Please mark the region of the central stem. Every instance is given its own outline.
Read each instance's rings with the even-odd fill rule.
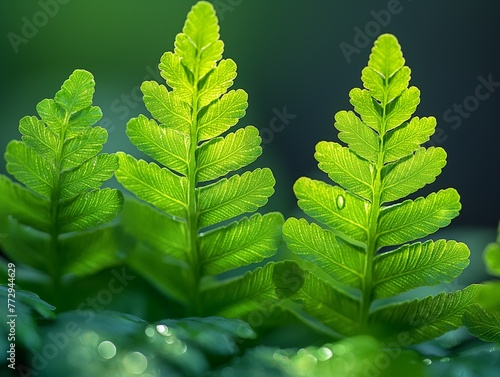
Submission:
[[[199,254],[198,233],[198,201],[196,183],[196,172],[197,168],[196,159],[196,151],[198,144],[198,136],[197,132],[198,126],[197,122],[198,118],[198,92],[199,70],[199,64],[195,64],[195,68],[193,82],[192,109],[190,132],[190,142],[188,170],[188,212],[187,225],[189,234],[188,237],[190,265],[192,273],[193,282],[190,315],[200,316],[204,314],[200,294],[201,270],[201,266]],[[200,57],[197,55],[197,59]]]
[[[372,194],[371,206],[369,211],[366,255],[363,276],[360,320],[361,328],[362,332],[368,332],[368,323],[373,291],[373,264],[377,249],[378,223],[381,207],[382,183],[382,169],[384,166],[384,140],[386,132],[386,120],[387,92],[385,92],[383,100],[381,104],[382,110],[382,117],[378,133],[379,139],[379,146],[377,160],[374,164],[375,174],[372,184],[373,189]],[[388,87],[388,77],[385,77],[384,87]]]
[[[50,200],[51,205],[50,210],[51,229],[50,230],[50,245],[49,249],[51,253],[47,259],[47,268],[51,275],[54,294],[55,299],[62,296],[61,287],[61,281],[62,273],[59,262],[60,256],[60,248],[59,237],[60,233],[59,224],[59,209],[61,190],[62,167],[63,157],[63,153],[65,137],[71,114],[67,111],[61,126],[55,158],[53,189],[52,190]],[[53,302],[57,305],[57,302]]]

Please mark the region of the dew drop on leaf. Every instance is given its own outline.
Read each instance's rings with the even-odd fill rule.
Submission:
[[[337,204],[336,202],[338,209],[343,209],[345,205],[345,200],[344,196],[340,195],[337,198]]]

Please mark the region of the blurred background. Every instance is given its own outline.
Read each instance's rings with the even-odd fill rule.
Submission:
[[[260,129],[265,148],[258,165],[272,167],[277,179],[276,193],[269,204],[269,210],[281,210],[285,216],[299,216],[291,185],[302,175],[327,179],[318,169],[313,156],[315,144],[321,140],[338,140],[333,125],[333,114],[343,109],[351,109],[348,99],[349,89],[361,86],[360,73],[367,63],[371,47],[378,34],[387,32],[395,34],[399,40],[408,65],[412,70],[412,84],[421,89],[421,103],[415,115],[437,117],[438,129],[430,144],[443,146],[448,153],[448,164],[434,184],[420,191],[418,196],[446,187],[456,187],[462,198],[463,211],[451,226],[491,230],[492,237],[500,216],[500,198],[497,180],[500,157],[499,137],[500,71],[500,2],[410,0],[368,1],[212,0],[219,14],[222,38],[225,43],[224,57],[234,59],[239,68],[235,86],[249,92],[249,110],[240,125],[252,124]],[[181,29],[188,11],[195,1],[131,0],[55,0],[21,1],[5,0],[0,3],[0,99],[0,148],[2,155],[9,140],[20,137],[17,129],[19,120],[26,115],[36,115],[35,105],[44,98],[51,98],[74,69],[81,68],[91,71],[97,81],[95,103],[103,109],[104,117],[100,124],[110,132],[106,152],[123,150],[135,155],[139,154],[125,136],[126,120],[145,112],[138,87],[145,80],[160,80],[157,67],[162,52],[173,49],[174,37]],[[5,163],[2,158],[0,173],[5,173]]]

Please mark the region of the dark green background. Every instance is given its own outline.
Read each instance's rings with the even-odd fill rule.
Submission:
[[[499,47],[500,37],[500,1],[439,1],[425,0],[377,1],[213,0],[220,13],[221,36],[226,45],[225,56],[235,59],[239,69],[235,87],[244,88],[249,94],[249,110],[240,125],[253,124],[262,129],[269,128],[276,110],[296,115],[280,132],[265,136],[267,142],[259,165],[273,167],[278,183],[270,206],[289,216],[298,214],[292,190],[293,182],[301,175],[325,178],[317,169],[313,158],[314,146],[319,140],[336,140],[336,132],[332,126],[334,113],[349,108],[348,90],[361,85],[360,72],[367,62],[374,37],[369,37],[369,43],[347,61],[340,47],[341,42],[354,45],[355,29],[376,28],[374,13],[393,5],[397,11],[380,31],[394,33],[401,43],[407,63],[412,69],[412,84],[421,89],[422,97],[416,116],[436,116],[442,134],[434,141],[448,151],[448,164],[434,185],[423,190],[419,194],[451,186],[458,189],[462,197],[463,211],[453,225],[495,227],[500,217],[500,198],[497,180],[500,159],[499,130],[500,88],[494,88],[488,99],[480,101],[477,110],[458,120],[444,117],[445,112],[475,93],[479,76],[500,81]],[[111,135],[105,151],[123,150],[137,155],[136,149],[126,140],[125,121],[145,111],[137,96],[139,84],[146,78],[151,79],[163,52],[172,50],[175,36],[181,29],[188,11],[195,1],[125,0],[66,0],[24,1],[3,0],[0,4],[0,99],[0,148],[2,154],[9,139],[21,137],[17,130],[18,121],[25,115],[35,115],[35,105],[44,98],[52,98],[62,83],[75,68],[83,68],[93,72],[97,81],[95,104],[103,109],[105,126]],[[9,32],[26,38],[16,52],[9,38]],[[38,23],[36,30],[25,29],[28,21]],[[42,4],[53,4],[49,11],[43,11]],[[5,173],[5,163],[2,159],[0,172]]]

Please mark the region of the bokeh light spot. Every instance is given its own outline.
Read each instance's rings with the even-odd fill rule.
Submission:
[[[116,354],[116,347],[112,342],[108,341],[104,341],[100,343],[98,347],[98,351],[101,357],[105,359],[109,359],[113,358]]]
[[[141,374],[147,369],[148,361],[146,357],[142,353],[138,352],[133,352],[127,354],[123,359],[122,363],[127,371],[133,374]]]

